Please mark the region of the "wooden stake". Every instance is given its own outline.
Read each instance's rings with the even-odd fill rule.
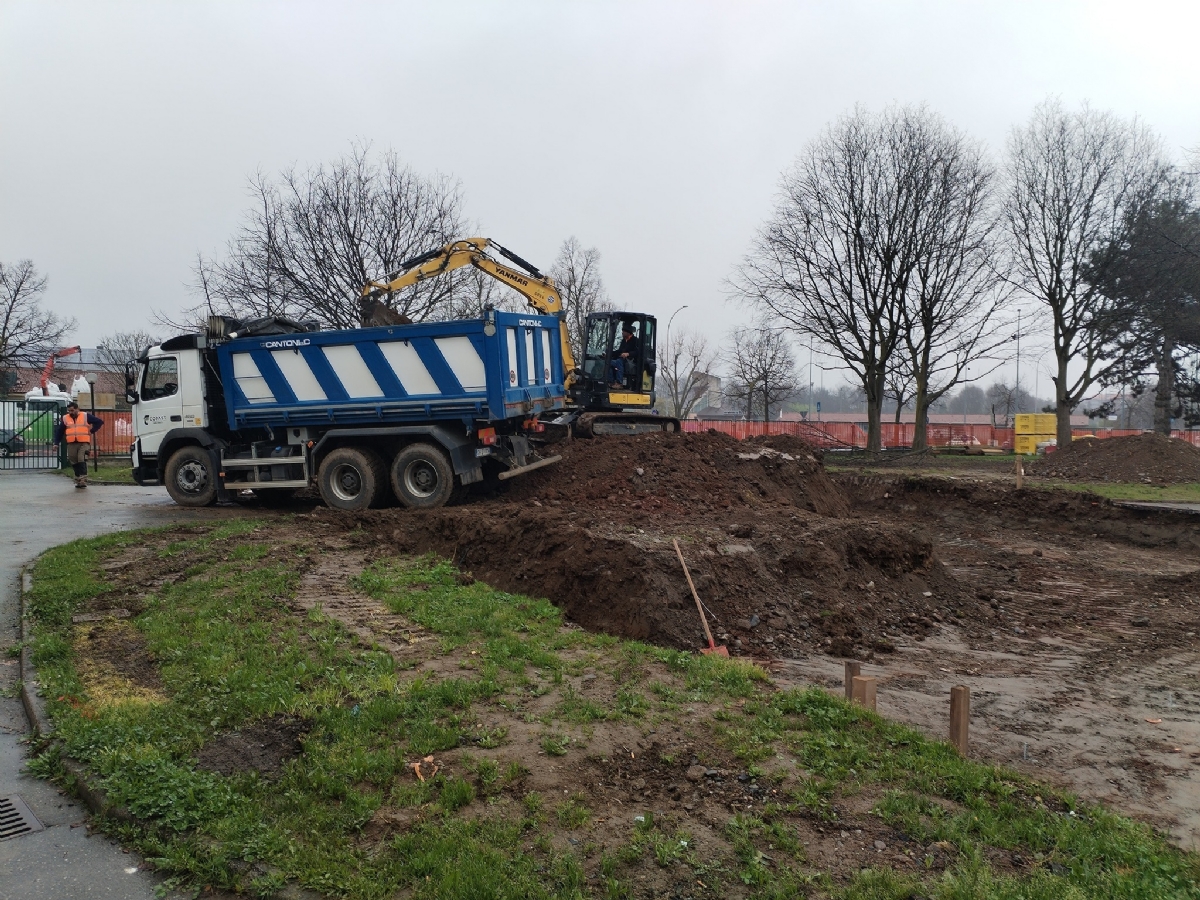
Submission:
[[[856,661],[845,661],[845,677],[844,681],[845,695],[845,699],[849,702],[853,700],[852,691],[852,684],[853,678],[860,675],[861,671],[861,664]]]
[[[1017,489],[1022,489],[1023,487],[1024,476],[1022,455],[1018,453],[1016,456],[1016,464],[1015,468],[1016,478],[1016,485]]]
[[[970,688],[965,686],[954,686],[951,690],[950,713],[950,741],[961,755],[966,755],[968,751],[970,707]]]
[[[876,678],[872,676],[853,676],[852,681],[852,702],[856,703],[871,711],[876,711]]]

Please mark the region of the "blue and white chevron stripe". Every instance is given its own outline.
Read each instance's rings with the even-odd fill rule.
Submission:
[[[489,335],[479,320],[239,339],[217,348],[232,425],[266,423],[280,417],[285,423],[347,421],[428,418],[503,418],[561,407],[565,395],[557,318],[496,313],[496,328]]]

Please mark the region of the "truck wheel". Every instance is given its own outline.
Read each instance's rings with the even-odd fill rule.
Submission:
[[[413,509],[429,509],[444,506],[450,498],[455,486],[455,477],[449,460],[440,448],[424,443],[415,443],[402,448],[393,461],[391,468],[391,483],[394,494],[404,506]]]
[[[385,466],[376,452],[366,449],[343,447],[332,450],[321,463],[318,478],[320,494],[327,505],[333,508],[345,510],[360,510],[379,505],[386,496]]]
[[[177,504],[187,507],[205,507],[213,504],[217,497],[217,481],[212,459],[208,451],[198,446],[184,446],[175,452],[168,461],[165,472],[165,485],[169,494]]]

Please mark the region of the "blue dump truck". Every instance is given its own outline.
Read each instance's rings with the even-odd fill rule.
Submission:
[[[324,332],[277,317],[247,323],[212,316],[205,332],[178,336],[148,349],[129,371],[128,396],[134,411],[133,475],[137,484],[164,484],[177,504],[203,507],[235,492],[251,490],[265,501],[280,499],[315,483],[327,505],[349,511],[383,505],[393,497],[409,508],[439,507],[470,485],[490,479],[504,479],[555,462],[558,456],[538,456],[531,438],[545,429],[538,416],[564,410],[567,401],[558,317],[489,310],[479,319]]]
[[[178,504],[201,507],[249,490],[268,503],[315,484],[328,506],[351,510],[383,505],[394,498],[408,508],[435,508],[477,483],[506,479],[559,460],[539,452],[549,437],[679,431],[678,420],[654,414],[657,326],[653,315],[606,310],[586,316],[578,363],[572,351],[561,297],[553,279],[489,238],[465,238],[410,259],[384,281],[367,283],[358,302],[363,329],[328,331],[274,316],[247,322],[212,316],[204,332],[179,336],[147,349],[127,370],[127,398],[134,411],[133,477],[138,484],[162,483]],[[419,283],[470,265],[520,294],[535,312],[520,314],[485,308],[481,319],[414,324],[393,310],[393,297]]]

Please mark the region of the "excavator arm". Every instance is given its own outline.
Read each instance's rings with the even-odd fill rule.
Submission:
[[[542,314],[559,316],[560,322],[560,337],[567,389],[577,379],[576,364],[571,350],[562,300],[552,279],[518,256],[492,240],[485,238],[468,238],[454,241],[437,250],[428,252],[403,263],[399,271],[389,276],[386,282],[368,282],[362,291],[363,298],[376,298],[442,275],[452,270],[471,265],[502,282],[525,297],[530,306]],[[500,255],[519,266],[522,271],[495,260],[486,251],[493,247]]]
[[[56,360],[68,356],[74,355],[81,352],[79,346],[74,346],[61,349],[53,352],[49,357],[40,376],[40,385],[43,396],[49,396],[49,380],[54,370]]]

